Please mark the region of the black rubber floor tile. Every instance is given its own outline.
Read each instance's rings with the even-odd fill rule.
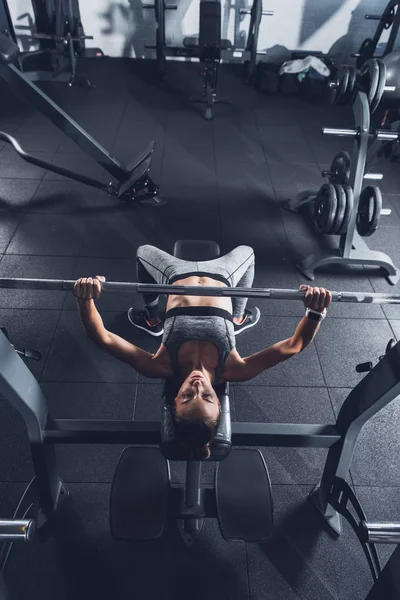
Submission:
[[[56,153],[53,157],[52,164],[66,169],[79,175],[83,175],[104,184],[108,184],[109,182],[114,180],[113,176],[108,173],[88,155],[83,156],[77,153]],[[46,180],[64,181],[69,181],[68,178],[52,171],[47,171],[45,177]]]
[[[98,204],[97,199],[99,194],[98,190],[77,182],[69,180],[57,181],[44,180],[40,184],[27,208],[28,212],[35,213],[51,213],[55,214],[62,213],[75,213],[84,212],[92,207],[96,208]]]
[[[263,372],[246,385],[291,386],[307,387],[312,386],[318,387],[325,384],[315,346],[311,345],[297,356],[268,370]],[[288,338],[293,334],[300,320],[293,318],[276,317],[274,318],[260,320],[259,325],[251,329],[237,337],[237,350],[242,357],[249,356],[262,350],[277,342]]]
[[[367,240],[368,248],[386,253],[392,260],[396,268],[400,270],[400,237],[396,228],[383,226],[383,222],[376,232]]]
[[[250,188],[263,190],[264,194],[273,194],[273,188],[270,174],[270,170],[266,162],[264,155],[260,154],[252,158],[237,156],[231,156],[226,154],[223,158],[221,154],[216,160],[216,170],[218,185],[218,189],[228,192],[237,186],[240,188],[246,186]]]
[[[335,418],[327,389],[323,387],[290,387],[253,385],[248,387],[247,383],[235,384],[236,420],[240,422],[269,423],[334,423]]]
[[[384,193],[389,194],[399,194],[398,166],[398,165],[394,163],[390,163],[384,159],[379,159],[374,161],[370,168],[370,172],[375,173],[379,173],[383,174],[383,179],[377,182],[376,185],[378,185]]]
[[[290,197],[300,192],[310,189],[318,189],[322,184],[320,170],[315,163],[294,164],[291,161],[278,163],[269,162],[270,172],[274,188],[276,192],[285,192]]]
[[[12,214],[8,211],[0,210],[0,252],[3,253],[5,252],[21,220],[21,215],[16,214]]]
[[[214,221],[219,219],[220,207],[218,201],[217,191],[215,185],[211,185],[207,188],[202,188],[198,189],[194,187],[186,188],[182,186],[171,184],[163,184],[160,190],[160,196],[167,204],[162,207],[162,215],[169,219],[175,218],[180,219],[192,219],[194,220],[207,218]]]
[[[400,415],[400,403],[398,397],[370,419],[364,426],[359,436],[350,469],[355,485],[368,486],[400,486],[400,473],[396,457],[399,451],[400,444],[398,434]],[[336,413],[351,390],[329,390]]]
[[[161,399],[164,387],[164,383],[159,380],[153,383],[148,379],[141,378],[146,383],[138,383],[136,391],[134,414],[134,420],[139,421],[160,421],[161,415]]]
[[[389,325],[381,320],[375,320],[369,319],[364,321],[360,319],[346,320],[341,322],[336,319],[329,320],[329,318],[322,324],[321,329],[316,338],[316,347],[327,387],[354,387],[363,376],[355,372],[355,367],[359,363],[377,359],[382,353],[392,335]]]
[[[51,417],[63,419],[90,419],[131,420],[133,414],[136,390],[135,384],[125,383],[100,383],[42,382],[41,387],[47,401]]]
[[[45,124],[39,124],[36,120],[27,127],[27,123],[22,123],[20,127],[15,131],[14,135],[23,150],[28,153],[37,152],[43,152],[54,153],[58,150],[64,135],[58,128],[49,121]],[[7,145],[6,149],[15,152],[11,145]]]
[[[259,128],[266,127],[274,127],[281,126],[285,127],[298,126],[299,120],[295,110],[291,107],[289,108],[274,106],[272,111],[267,105],[263,108],[257,108],[253,110],[257,124]]]
[[[40,180],[47,174],[45,169],[26,162],[15,152],[6,152],[4,149],[1,154],[0,167],[0,177],[14,179],[33,179]],[[53,153],[49,152],[32,152],[31,154],[35,157],[50,163],[52,163]]]
[[[259,128],[264,153],[269,163],[273,164],[282,162],[295,164],[314,163],[315,159],[311,146],[299,125],[288,125],[284,126],[280,125],[263,126]]]
[[[38,180],[10,179],[0,179],[0,208],[12,212],[16,212],[25,210],[29,204],[37,189],[39,184]]]
[[[326,164],[330,165],[337,154],[342,151],[348,152],[351,156],[353,145],[352,141],[339,137],[326,136],[318,138],[308,138],[313,154],[321,169]],[[332,127],[327,119],[328,124],[323,127]]]
[[[86,335],[79,318],[78,310],[73,311],[64,311],[57,327],[42,378],[43,381],[100,382],[135,383],[137,378],[136,371],[131,367],[117,360],[95,345]],[[124,318],[123,323],[119,313],[105,312],[102,316],[105,327],[123,337],[127,338],[127,330]]]
[[[70,483],[71,499],[65,505],[65,514],[54,535],[44,546],[34,541],[28,548],[19,546],[8,566],[7,579],[11,593],[23,598],[24,590],[29,589],[32,596],[47,600],[56,596],[61,600],[106,599],[113,595],[122,598],[129,598],[134,588],[136,600],[180,600],[187,597],[187,586],[191,583],[193,600],[227,598],[234,600],[249,600],[245,544],[224,542],[214,521],[207,522],[193,551],[188,552],[179,535],[175,523],[168,524],[163,537],[156,541],[144,543],[123,543],[112,541],[109,530],[109,500],[110,484],[76,484]]]
[[[287,289],[297,290],[299,286],[299,279],[293,263],[289,261],[283,261],[282,265],[265,264],[263,256],[259,253],[256,257],[255,279],[252,287],[268,288]],[[304,315],[304,306],[301,301],[262,299],[255,298],[250,300],[249,304],[258,306],[263,317],[283,316],[300,317]]]
[[[261,545],[249,544],[247,550],[251,599],[262,600],[268,596],[277,600],[308,600],[312,598],[316,600],[362,600],[371,586],[371,578],[366,560],[360,544],[350,527],[346,527],[339,540],[333,540],[323,529],[322,521],[312,507],[306,501],[310,488],[306,486],[285,486],[273,485],[275,501],[275,529],[269,541]]]
[[[137,280],[135,259],[85,258],[79,258],[76,263],[71,278],[75,280],[82,277],[89,277],[104,276],[106,281],[117,282],[133,282]],[[121,311],[126,312],[132,306],[142,306],[142,298],[137,294],[117,293],[108,293],[104,292],[96,302],[96,306],[100,312],[104,310]],[[73,294],[68,294],[65,300],[64,309],[73,310],[76,308],[76,300]]]
[[[9,335],[10,342],[18,349],[29,348],[37,351],[41,353],[42,359],[38,361],[27,359],[23,359],[26,365],[33,374],[37,380],[40,376],[46,362],[47,355],[60,314],[59,310],[38,310],[30,309],[26,310],[0,309],[0,321],[1,325],[6,327]]]
[[[73,445],[58,445],[56,448],[56,456],[58,473],[64,482],[111,482],[121,453],[124,447],[123,445],[112,444],[75,444]],[[18,453],[18,458],[15,463],[11,476],[11,480],[29,482],[34,475],[33,466],[28,441],[24,438]]]
[[[58,257],[15,255],[5,255],[0,264],[0,277],[14,278],[65,279],[72,279],[76,259],[67,257]],[[50,291],[0,289],[0,301],[2,308],[61,309],[66,295],[66,292]]]
[[[70,256],[77,256],[79,251],[80,246],[84,240],[85,229],[89,218],[82,215],[71,216],[67,215],[58,215],[26,214],[21,221],[19,226],[12,240],[7,249],[7,254],[47,255]]]
[[[0,508],[1,514],[3,519],[13,518],[15,511],[22,496],[24,492],[26,487],[26,483],[11,482],[6,483],[0,483]]]

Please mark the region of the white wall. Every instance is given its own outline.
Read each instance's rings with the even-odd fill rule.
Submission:
[[[345,61],[359,46],[365,37],[373,35],[377,22],[364,20],[366,12],[381,13],[386,5],[386,0],[263,0],[265,9],[275,10],[273,17],[264,16],[260,29],[259,50],[268,52],[263,59],[280,61],[288,58],[289,51],[295,49],[320,50],[326,52],[331,50]],[[94,36],[93,42],[87,42],[88,46],[99,46],[108,56],[151,57],[153,52],[144,48],[145,44],[154,43],[155,37],[154,11],[141,9],[141,0],[122,0],[116,3],[109,0],[80,0],[81,17],[86,33]],[[166,27],[168,43],[181,45],[184,36],[198,33],[199,0],[167,0],[178,4],[178,10],[166,12]],[[222,33],[239,47],[244,45],[250,17],[238,15],[238,9],[248,5],[248,0],[222,0],[223,12]],[[19,19],[25,12],[33,16],[31,0],[9,0],[10,10],[18,36],[27,33],[17,28],[20,24],[28,26],[28,18]]]

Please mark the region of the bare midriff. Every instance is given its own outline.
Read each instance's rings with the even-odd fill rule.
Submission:
[[[168,296],[167,305],[167,311],[173,308],[193,306],[211,306],[220,308],[229,311],[232,315],[232,302],[230,297],[203,296],[173,295],[172,294]],[[191,276],[186,278],[181,279],[174,282],[173,285],[190,286],[226,287],[226,284],[210,277],[202,276]]]

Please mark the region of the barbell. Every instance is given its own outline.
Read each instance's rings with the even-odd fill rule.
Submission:
[[[281,300],[304,300],[305,291],[299,290],[264,288],[224,287],[200,286],[188,286],[164,284],[155,284],[124,282],[101,282],[102,292],[179,295],[260,298]],[[6,289],[23,290],[64,291],[74,291],[75,280],[38,279],[20,278],[0,278],[0,288]],[[400,304],[400,295],[366,292],[331,292],[333,302],[341,302],[371,304]]]

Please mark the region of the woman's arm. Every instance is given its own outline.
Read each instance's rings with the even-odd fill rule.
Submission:
[[[230,381],[246,381],[258,376],[261,372],[287,360],[303,351],[313,340],[320,327],[321,321],[311,320],[305,316],[301,320],[292,336],[248,357],[244,358],[227,373],[226,379]],[[304,301],[305,306],[318,313],[325,315],[326,309],[330,304],[332,300],[331,293],[327,290],[323,288],[310,288],[307,286],[301,286],[301,289],[307,289]]]
[[[132,366],[142,375],[153,378],[164,377],[164,368],[154,359],[154,355],[147,352],[125,340],[119,336],[107,330],[104,325],[103,321],[95,305],[95,300],[99,298],[101,291],[101,282],[104,278],[87,278],[78,280],[75,284],[74,293],[77,299],[80,318],[87,335],[96,345],[103,349],[116,358]]]

